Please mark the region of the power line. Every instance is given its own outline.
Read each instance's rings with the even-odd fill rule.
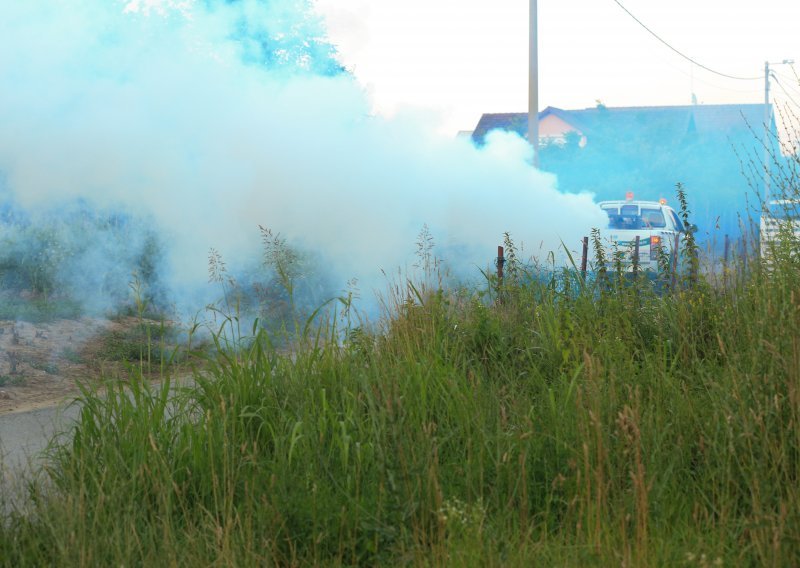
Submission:
[[[612,0],[635,21],[656,39],[681,57],[691,62],[701,68],[714,74],[727,78],[737,80],[758,80],[763,79],[763,76],[757,77],[743,77],[735,76],[723,73],[710,68],[700,63],[677,49],[663,39],[647,26],[632,13],[618,0]]]
[[[749,88],[751,89],[736,89],[720,85],[697,76],[693,76],[682,70],[678,69],[678,71],[685,76],[690,77],[695,81],[719,90],[736,93],[742,93],[751,95],[756,94],[763,94],[763,89]]]
[[[673,64],[670,62],[666,62],[673,70],[692,80],[715,89],[734,93],[755,94],[763,94],[763,88],[756,88],[752,86],[749,88],[733,88],[716,83],[706,78],[708,76],[699,76],[682,68],[682,65]]]
[[[776,82],[778,77],[791,82],[789,84],[783,85],[783,88],[787,88],[792,91],[800,97],[800,89],[793,86],[792,82],[793,82],[791,78],[783,74],[775,72],[776,71],[771,71],[772,77],[776,79]]]
[[[788,99],[798,107],[800,108],[800,103],[797,102],[786,89],[776,76],[773,76],[773,78],[778,85],[784,93]]]
[[[794,67],[794,63],[792,62],[793,63],[788,63],[788,64],[792,71],[794,75],[797,80],[798,85],[800,85],[800,77]]]

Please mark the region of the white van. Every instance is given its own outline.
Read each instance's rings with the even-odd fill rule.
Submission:
[[[607,258],[611,260],[615,251],[622,253],[622,265],[628,269],[632,267],[636,237],[639,236],[639,265],[642,270],[658,271],[658,251],[661,250],[670,255],[682,233],[686,233],[686,229],[675,210],[667,205],[665,200],[655,201],[633,200],[629,193],[630,199],[615,201],[603,201],[598,204],[608,215],[608,226],[599,233],[604,244]]]

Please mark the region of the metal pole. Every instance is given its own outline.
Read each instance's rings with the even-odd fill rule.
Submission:
[[[770,86],[769,75],[770,73],[769,62],[765,60],[764,69],[765,92],[764,103],[764,129],[765,133],[764,138],[764,144],[765,148],[764,153],[764,204],[768,206],[770,189],[770,160],[771,158],[769,153],[770,135],[771,116],[769,98]]]
[[[528,119],[528,141],[532,145],[534,154],[533,159],[533,163],[535,167],[539,168],[539,135],[538,112],[538,11],[537,0],[530,0],[529,59],[529,96]]]

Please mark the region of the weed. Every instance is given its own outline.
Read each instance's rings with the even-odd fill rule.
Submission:
[[[432,234],[427,224],[424,224],[418,235],[416,243],[416,251],[417,261],[413,266],[422,271],[423,276],[427,279],[436,272],[439,266],[439,261],[434,255],[433,251],[435,246],[435,242]]]
[[[59,369],[57,365],[53,363],[49,362],[44,362],[28,359],[26,361],[31,368],[43,371],[48,374],[55,375],[59,373]]]
[[[522,274],[522,268],[520,260],[518,256],[518,247],[508,232],[503,232],[504,254],[504,282],[508,283],[512,288],[520,286]]]
[[[27,381],[25,377],[18,375],[0,375],[0,387],[9,386],[20,386],[25,385]]]
[[[687,196],[683,184],[679,183],[676,186],[676,192],[679,203],[679,209],[678,213],[685,228],[686,232],[682,241],[680,252],[684,263],[689,284],[692,285],[697,284],[699,272],[699,248],[696,241],[695,232],[696,228],[690,221],[690,213]]]
[[[6,350],[5,357],[9,366],[11,374],[17,374],[19,370],[18,369],[18,365],[23,362],[23,358],[19,351],[13,350]]]
[[[176,389],[166,366],[158,387],[141,380],[144,368],[133,366],[129,388],[110,382],[102,393],[83,389],[80,414],[69,441],[51,446],[47,484],[31,483],[30,512],[15,511],[12,523],[0,523],[0,558],[9,565],[140,564],[210,565],[514,565],[797,565],[800,561],[800,492],[797,481],[800,446],[800,294],[800,265],[789,262],[764,271],[757,262],[717,287],[707,285],[701,272],[695,284],[664,295],[641,279],[608,282],[603,271],[608,262],[593,231],[598,276],[574,287],[579,275],[543,271],[514,284],[506,280],[504,302],[486,301],[496,283],[490,277],[482,288],[426,289],[411,281],[394,289],[382,325],[373,328],[321,317],[314,327],[303,321],[278,331],[254,325],[247,341],[230,342],[220,333],[214,337],[216,350],[188,387]],[[170,342],[169,327],[144,322],[112,342],[121,355],[143,357],[146,342]]]
[[[0,320],[6,320],[25,321],[35,323],[49,322],[59,319],[78,319],[84,311],[80,303],[66,298],[30,298],[24,299],[5,292],[0,292]]]
[[[80,353],[72,348],[68,347],[61,350],[60,356],[70,362],[75,364],[79,364],[84,362],[84,360]]]

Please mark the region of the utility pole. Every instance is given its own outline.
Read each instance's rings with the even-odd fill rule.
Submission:
[[[764,103],[764,168],[764,204],[768,207],[770,196],[771,172],[771,166],[772,154],[771,156],[772,140],[771,124],[773,118],[770,103],[770,62],[765,60],[764,67],[765,94]],[[785,59],[783,61],[777,62],[773,62],[772,65],[792,65],[795,60]]]
[[[764,67],[765,94],[764,97],[764,169],[764,206],[769,207],[770,179],[771,174],[770,161],[770,140],[771,112],[769,99],[770,83],[770,73],[769,62],[765,60]]]
[[[537,0],[530,0],[530,8],[529,12],[530,18],[529,41],[529,92],[528,125],[528,141],[532,145],[534,154],[533,159],[533,163],[535,167],[539,168],[539,132],[538,109],[538,11]]]

